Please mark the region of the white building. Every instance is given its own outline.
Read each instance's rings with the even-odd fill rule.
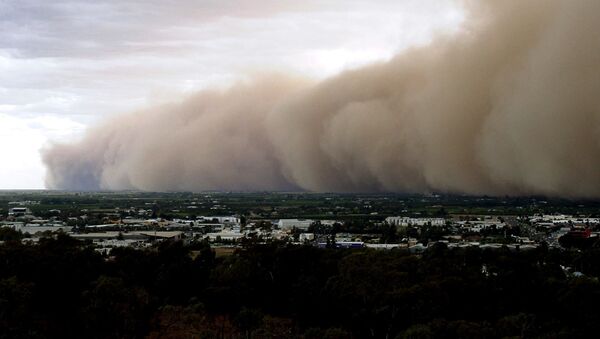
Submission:
[[[73,227],[69,226],[42,226],[36,225],[28,224],[23,226],[17,227],[15,227],[15,230],[20,231],[23,233],[29,233],[30,235],[34,235],[38,233],[51,232],[59,232],[70,233]]]
[[[301,235],[300,233],[299,240],[301,242],[308,241],[312,241],[316,238],[315,237],[314,233],[302,233]]]
[[[197,216],[197,220],[203,222],[213,222],[216,220],[217,223],[228,224],[240,224],[241,222],[240,218],[233,216],[206,216],[208,217],[203,216],[199,216],[198,218]]]
[[[223,230],[225,231],[211,233],[207,233],[204,237],[208,238],[209,241],[217,241],[218,239],[232,241],[238,241],[246,235],[243,233],[233,231]]]
[[[398,217],[389,217],[384,220],[390,225],[401,226],[444,226],[446,223],[445,219],[441,218],[415,218],[396,216]]]
[[[26,207],[13,207],[9,209],[8,215],[11,216],[21,216],[30,215],[31,213],[31,211]]]
[[[497,229],[504,229],[508,225],[505,223],[500,221],[488,220],[473,220],[469,221],[462,221],[456,222],[456,225],[471,232],[475,232],[477,233],[494,227]]]
[[[305,219],[280,219],[277,224],[280,230],[290,230],[294,228],[305,231],[308,230],[309,226],[314,222],[313,220]]]

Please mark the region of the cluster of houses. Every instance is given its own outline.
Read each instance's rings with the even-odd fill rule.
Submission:
[[[600,232],[596,229],[600,228],[600,218],[583,217],[570,215],[558,214],[553,215],[536,215],[530,218],[529,217],[529,222],[533,225],[542,230],[540,234],[545,237],[545,241],[552,246],[559,246],[559,239],[565,235],[572,236],[579,238],[596,238],[600,237]]]
[[[112,220],[106,223],[74,226],[70,219],[64,221],[54,217],[44,219],[33,216],[28,206],[35,204],[35,202],[10,203],[6,219],[0,219],[0,227],[10,227],[27,235],[27,241],[34,241],[40,237],[56,232],[66,233],[77,239],[94,243],[100,252],[108,252],[111,248],[123,246],[146,247],[157,241],[187,239],[205,239],[212,243],[234,246],[244,239],[252,238],[261,241],[269,239],[284,239],[301,243],[311,243],[320,247],[332,246],[349,248],[368,247],[379,249],[405,248],[417,252],[427,248],[414,237],[407,236],[396,243],[386,244],[369,234],[336,234],[333,240],[311,232],[310,228],[317,223],[322,226],[329,227],[340,221],[332,220],[286,219],[262,221],[243,221],[239,216],[199,216],[192,219],[176,219],[169,220],[147,217],[149,211],[142,209],[136,215]],[[443,230],[447,233],[440,242],[444,242],[450,247],[478,246],[482,248],[494,248],[503,246],[524,249],[537,247],[540,238],[551,245],[558,245],[557,238],[569,232],[586,230],[586,236],[597,236],[590,229],[600,225],[600,218],[594,218],[565,215],[535,215],[527,218],[482,216],[457,216],[446,218],[395,216],[387,217],[382,223],[401,229],[409,228],[418,231],[432,228]],[[526,235],[511,236],[511,242],[496,243],[482,240],[481,235],[490,230],[499,234],[517,225],[528,226],[533,230],[548,229],[533,241]],[[61,211],[55,210],[57,216]]]
[[[569,215],[559,214],[554,215],[534,215],[530,220],[531,222],[536,224],[540,226],[551,227],[560,226],[564,226],[585,227],[593,225],[600,225],[600,218],[580,217]]]

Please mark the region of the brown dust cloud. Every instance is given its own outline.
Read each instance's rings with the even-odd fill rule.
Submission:
[[[322,81],[311,81],[283,75],[268,75],[241,82],[226,90],[205,90],[178,102],[118,116],[89,129],[80,141],[50,145],[41,153],[47,169],[47,188],[75,190],[110,190],[131,189],[155,191],[252,190],[300,190],[320,192],[391,192],[424,193],[433,192],[500,195],[523,195],[536,194],[567,197],[600,197],[600,0],[506,0],[502,1],[465,1],[467,17],[458,34],[437,36],[427,45],[406,50],[388,61],[345,72]]]

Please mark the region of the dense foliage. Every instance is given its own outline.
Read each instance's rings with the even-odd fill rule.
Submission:
[[[600,273],[600,250],[592,249],[582,252],[560,252],[544,248],[526,252],[511,252],[507,250],[449,249],[437,244],[422,255],[413,255],[403,251],[339,250],[280,244],[250,245],[229,256],[217,257],[207,244],[199,243],[186,246],[179,242],[165,243],[151,250],[117,249],[105,258],[86,245],[60,234],[56,239],[42,239],[36,246],[8,240],[0,248],[0,335],[5,338],[283,338],[414,338],[588,337],[600,330],[600,284],[596,278]],[[574,275],[565,272],[561,265],[583,273]]]
[[[600,200],[578,200],[537,197],[500,197],[449,195],[354,194],[314,193],[253,192],[237,193],[211,192],[194,193],[178,192],[163,193],[153,192],[71,192],[49,191],[0,191],[0,217],[6,214],[9,208],[14,206],[9,202],[22,201],[34,201],[39,203],[27,206],[35,215],[46,219],[51,218],[68,221],[68,218],[86,216],[86,221],[68,222],[71,226],[106,222],[103,218],[122,217],[137,217],[141,208],[147,212],[142,217],[182,218],[199,216],[222,215],[240,215],[256,220],[260,219],[299,218],[350,220],[355,222],[352,226],[359,226],[367,221],[382,221],[387,216],[395,216],[399,215],[441,217],[449,215],[531,215],[537,213],[549,214],[558,213],[595,216],[599,216]]]

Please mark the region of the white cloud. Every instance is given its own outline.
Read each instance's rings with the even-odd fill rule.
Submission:
[[[0,167],[0,187],[4,189],[22,189],[43,188],[44,169],[39,156],[40,150],[50,139],[54,140],[65,141],[73,139],[85,128],[82,124],[63,118],[52,116],[41,116],[29,118],[17,118],[7,114],[0,114],[0,144],[2,163]]]

